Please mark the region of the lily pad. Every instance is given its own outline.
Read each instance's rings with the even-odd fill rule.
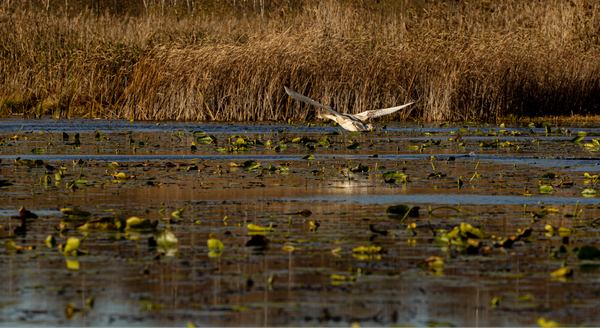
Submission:
[[[420,207],[418,206],[410,206],[403,204],[398,204],[400,205],[395,205],[389,206],[386,210],[386,214],[387,212],[388,216],[399,217],[405,218],[406,217],[419,217],[419,211]]]
[[[578,249],[577,254],[578,259],[583,260],[600,260],[600,249],[594,246],[590,245],[584,245]]]

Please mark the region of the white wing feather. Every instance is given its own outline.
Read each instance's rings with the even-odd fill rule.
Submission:
[[[326,110],[329,114],[334,116],[338,116],[339,114],[329,106],[324,105],[310,98],[300,94],[284,86],[284,88],[287,94],[291,97],[295,99],[309,104]]]
[[[369,110],[356,114],[352,115],[363,122],[369,119],[375,118],[386,115],[391,114],[397,111],[407,107],[413,104],[415,102],[412,102],[399,106],[392,107],[383,109]]]

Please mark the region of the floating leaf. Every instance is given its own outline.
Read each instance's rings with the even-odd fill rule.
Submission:
[[[559,227],[558,230],[558,235],[561,237],[566,237],[572,235],[573,231],[572,229],[564,227]]]
[[[145,299],[141,299],[143,300],[140,300],[140,305],[143,310],[148,311],[155,311],[160,310],[163,306],[163,305],[157,302],[154,302],[150,300]]]
[[[554,189],[552,185],[542,184],[540,185],[539,186],[539,190],[540,194],[549,194],[553,193]]]
[[[80,239],[76,237],[69,237],[66,243],[63,248],[63,254],[66,256],[77,256],[80,245]]]
[[[369,228],[370,232],[381,235],[385,236],[388,235],[388,230],[382,230],[378,229],[373,225],[375,224],[369,224]]]
[[[84,211],[77,208],[61,208],[60,211],[70,219],[84,219],[90,216],[91,214],[90,212]]]
[[[251,236],[251,239],[246,242],[245,246],[248,247],[254,247],[259,250],[263,250],[267,248],[269,241],[264,235],[260,234],[256,234]]]
[[[326,136],[323,136],[323,137],[319,139],[318,144],[324,148],[326,148],[330,147],[331,143],[330,139]]]
[[[490,306],[491,308],[495,308],[499,306],[502,299],[502,297],[498,296],[494,296],[490,301]]]
[[[146,231],[151,231],[155,230],[158,223],[157,221],[152,221],[148,219],[144,219],[134,216],[127,218],[126,223],[125,230]]]
[[[80,311],[80,309],[76,308],[72,303],[68,303],[65,307],[65,315],[67,319],[71,320],[75,314],[75,313]]]
[[[241,165],[248,171],[251,171],[259,169],[262,167],[260,163],[256,161],[250,160],[246,161]]]
[[[216,138],[214,136],[206,134],[205,132],[201,131],[194,131],[193,134],[196,143],[201,144],[212,144],[216,142]]]
[[[587,188],[581,191],[582,196],[588,198],[595,197],[597,195],[597,191],[595,189],[591,188]]]
[[[354,253],[363,254],[378,254],[382,253],[383,250],[381,246],[370,245],[368,246],[358,246],[352,249],[353,254]]]
[[[553,172],[549,172],[547,173],[546,173],[542,175],[542,179],[552,180],[558,178],[558,174],[557,174]]]
[[[360,148],[360,143],[358,141],[354,140],[352,140],[352,142],[345,148],[352,150]]]
[[[472,226],[472,225],[468,223],[462,222],[460,225],[460,230],[461,234],[468,238],[478,238],[480,239],[484,237],[484,236],[481,230]]]
[[[5,241],[5,249],[8,251],[18,252],[25,251],[33,250],[35,248],[32,246],[23,246],[17,245],[17,243],[13,240],[9,239]]]
[[[318,221],[314,220],[309,220],[308,223],[309,231],[312,232],[316,232],[318,229],[320,225],[320,223]]]
[[[538,318],[536,322],[537,322],[538,326],[542,328],[553,328],[560,327],[560,326],[557,321],[548,320],[542,317]]]
[[[408,175],[402,172],[394,171],[390,171],[383,174],[383,178],[386,183],[407,183],[408,181]]]
[[[362,163],[357,164],[359,165],[349,168],[350,172],[357,173],[365,173],[369,171],[369,167],[367,165],[363,165]]]
[[[157,247],[159,252],[168,256],[173,256],[176,254],[178,245],[178,240],[173,232],[169,231],[170,230],[165,230],[156,237],[156,241]]]
[[[113,174],[112,177],[117,180],[127,180],[128,178],[127,174],[123,172],[120,172]]]
[[[231,143],[237,146],[246,145],[248,142],[242,137],[235,137],[229,141],[231,142]]]
[[[425,260],[426,265],[427,263],[427,268],[431,271],[439,275],[443,274],[445,264],[443,258],[442,258],[438,256],[431,256]]]
[[[66,268],[73,271],[78,271],[80,268],[80,262],[76,259],[71,258],[67,257],[66,259],[65,257],[66,264]]]
[[[564,279],[572,276],[573,275],[573,271],[572,268],[565,266],[566,267],[562,267],[550,273],[551,277],[555,279]]]
[[[62,170],[60,170],[54,174],[55,181],[58,183],[58,182],[62,181],[62,180],[64,173],[63,174]]]
[[[546,236],[550,237],[554,235],[555,229],[552,225],[548,224],[547,223],[544,227],[544,229],[546,232]]]
[[[530,293],[525,293],[527,294],[520,295],[518,298],[519,301],[523,302],[527,302],[534,301],[535,299],[534,295]]]
[[[335,274],[331,274],[330,277],[331,283],[334,287],[335,286],[346,284],[350,284],[356,282],[357,278],[356,276],[350,275]]]
[[[211,234],[211,235],[207,241],[207,245],[209,253],[209,257],[213,258],[221,256],[222,253],[224,249],[224,245],[220,240],[216,238]]]
[[[251,232],[258,233],[262,233],[274,231],[272,225],[267,226],[269,227],[261,226],[256,224],[250,223],[247,224],[247,229]]]
[[[386,209],[386,213],[390,216],[400,217],[403,219],[407,217],[418,217],[419,215],[419,211],[420,207],[418,206],[409,206],[404,204],[400,204],[398,205],[394,205],[390,206]]]
[[[487,254],[492,250],[486,246],[484,247],[481,240],[484,236],[483,232],[479,229],[472,226],[471,224],[463,222],[458,226],[454,226],[453,229],[448,232],[442,229],[439,230],[437,234],[436,241],[444,248],[452,247],[467,254]]]
[[[122,226],[121,222],[118,218],[108,217],[101,217],[103,218],[92,219],[77,227],[78,230],[83,231],[97,230],[104,231],[113,231],[120,230]]]
[[[47,247],[50,248],[54,248],[56,245],[56,240],[54,236],[52,235],[48,235],[44,242]]]
[[[600,249],[594,246],[590,245],[584,245],[578,249],[577,254],[578,259],[583,260],[600,260]]]

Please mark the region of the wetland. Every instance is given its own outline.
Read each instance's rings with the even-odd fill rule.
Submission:
[[[392,123],[372,133],[349,133],[328,125],[314,125],[112,121],[108,120],[35,120],[5,119],[0,122],[0,261],[0,321],[2,325],[281,326],[415,325],[506,326],[596,325],[600,320],[599,248],[600,208],[596,190],[600,172],[600,124],[543,125],[425,125]]]

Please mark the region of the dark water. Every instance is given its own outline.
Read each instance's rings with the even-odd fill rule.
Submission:
[[[536,325],[539,317],[566,325],[596,325],[600,319],[599,259],[578,259],[581,246],[599,246],[600,202],[596,196],[584,197],[582,190],[596,188],[596,180],[583,176],[600,174],[600,157],[592,141],[600,132],[595,126],[541,128],[480,126],[428,126],[390,125],[384,130],[366,134],[345,133],[331,126],[169,123],[82,120],[64,121],[0,120],[0,209],[0,235],[6,247],[0,248],[0,321],[2,325],[145,326],[230,326],[290,325],[294,326],[403,325]],[[483,231],[478,247],[470,251],[439,241],[442,231],[467,223]],[[159,222],[155,230],[81,229],[84,223],[102,218],[124,221],[132,216]],[[58,247],[43,243],[50,234],[61,245],[70,237],[80,238],[82,254],[67,257]],[[419,217],[388,216],[387,208],[399,204],[420,207]],[[268,243],[262,247],[249,245],[258,241],[248,223],[273,228],[263,233]],[[153,243],[168,230],[178,241],[165,251]],[[206,243],[211,236],[225,244],[221,256],[211,257]],[[193,151],[194,131],[204,131],[217,139],[214,144],[197,144]],[[59,209],[73,206],[90,213],[86,218],[68,218]],[[406,173],[408,182],[385,183],[384,173],[394,171]],[[513,237],[530,227],[531,235],[516,240],[510,247],[498,245],[501,238]],[[573,270],[570,277],[552,277],[550,273],[565,265]],[[378,246],[382,250],[371,255],[352,251],[359,246]],[[432,255],[443,259],[443,270],[435,270],[426,263]],[[39,215],[34,219],[18,219],[21,206]],[[572,141],[580,130],[589,133],[581,142]],[[552,193],[541,193],[538,185],[553,185]],[[77,261],[80,268],[67,268],[67,261]],[[179,208],[184,213],[176,218],[170,214]],[[122,180],[112,176],[120,172],[128,178]],[[58,182],[54,173],[63,172]]]

